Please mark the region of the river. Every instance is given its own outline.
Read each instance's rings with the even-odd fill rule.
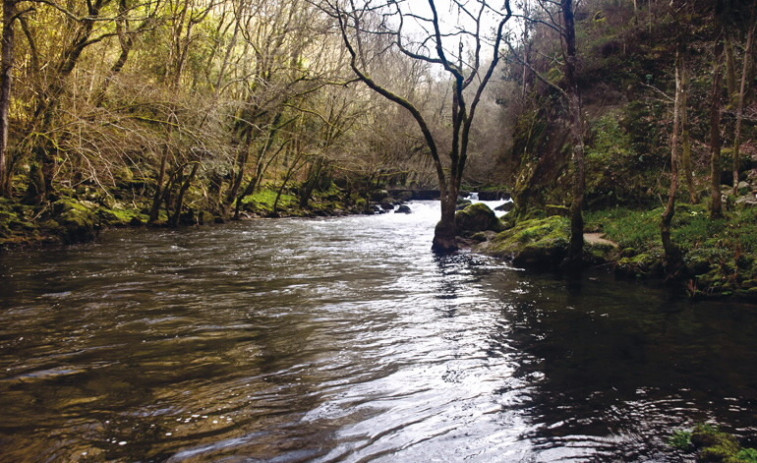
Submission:
[[[19,251],[0,256],[0,462],[279,462],[679,462],[691,460],[671,452],[665,442],[671,431],[711,419],[753,444],[757,423],[757,311],[753,305],[724,302],[691,303],[669,291],[596,274],[574,281],[526,273],[489,258],[468,253],[438,259],[429,250],[439,205],[430,201],[410,204],[415,213],[314,219],[254,220],[209,227],[168,230],[107,230],[95,243],[35,251]]]

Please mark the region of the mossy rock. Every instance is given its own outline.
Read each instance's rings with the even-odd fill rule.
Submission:
[[[473,204],[472,201],[465,199],[458,199],[456,206],[456,210],[459,211],[463,210]]]
[[[97,210],[97,215],[103,225],[114,227],[129,226],[138,226],[147,223],[149,217],[137,210],[131,209],[108,208],[102,207]]]
[[[69,198],[65,198],[57,201],[52,204],[52,218],[61,226],[61,239],[66,243],[70,243],[90,241],[95,238],[98,226],[98,221],[95,213],[96,205],[84,202],[79,202]]]
[[[615,271],[618,276],[622,276],[636,278],[645,278],[656,277],[662,275],[664,270],[663,263],[663,256],[661,251],[657,250],[650,250],[650,251],[627,257],[623,257],[617,262]]]
[[[491,209],[483,203],[477,203],[469,206],[462,210],[457,212],[455,216],[455,226],[458,234],[462,236],[470,236],[476,233],[489,230],[498,232],[503,230],[504,227]]]
[[[533,219],[520,222],[511,228],[499,233],[492,241],[482,244],[482,251],[508,260],[518,267],[537,269],[553,268],[560,264],[566,255],[568,249],[570,232],[568,219],[561,216],[552,216],[542,219]]]
[[[691,437],[691,441],[694,447],[698,449],[698,456],[697,461],[704,463],[750,463],[749,454],[752,449],[742,449],[735,437],[725,432],[721,431],[718,427],[707,424],[702,424],[697,426],[692,432]]]

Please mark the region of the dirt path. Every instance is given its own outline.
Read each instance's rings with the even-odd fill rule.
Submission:
[[[604,238],[604,233],[584,233],[584,242],[592,244],[600,244],[609,245],[617,249],[620,246],[614,242]]]

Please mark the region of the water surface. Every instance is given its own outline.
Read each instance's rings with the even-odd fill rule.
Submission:
[[[96,243],[51,250],[0,255],[0,462],[678,462],[691,460],[671,452],[664,443],[671,430],[707,420],[720,422],[751,444],[757,426],[757,311],[754,306],[726,302],[690,303],[668,292],[595,274],[573,282],[513,270],[499,261],[467,253],[441,259],[430,253],[431,234],[438,215],[436,203],[415,202],[412,215],[248,221],[220,226],[177,230],[123,230],[106,232]]]

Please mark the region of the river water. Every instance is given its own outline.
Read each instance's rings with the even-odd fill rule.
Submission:
[[[0,462],[679,462],[692,460],[669,451],[665,441],[672,430],[715,420],[753,445],[757,422],[757,313],[755,306],[723,302],[691,303],[669,292],[594,274],[575,281],[525,273],[495,260],[468,253],[437,259],[429,250],[437,209],[436,203],[415,202],[413,214],[317,219],[257,220],[196,229],[107,231],[97,242],[60,249],[11,253],[0,257]]]

